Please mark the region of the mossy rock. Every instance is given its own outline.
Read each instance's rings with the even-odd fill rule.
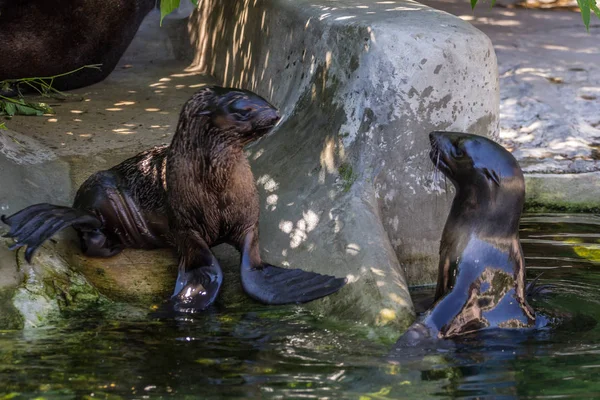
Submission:
[[[26,328],[43,326],[51,323],[66,312],[78,312],[97,307],[108,302],[80,273],[70,267],[61,250],[52,239],[42,246],[37,252],[31,264],[25,261],[21,250],[4,254],[2,266],[2,273],[13,274],[16,278],[13,285],[5,286],[0,293],[0,307],[6,311],[6,318],[0,319],[0,328],[7,329],[22,327]],[[13,240],[1,238],[0,245],[3,250],[11,244]]]
[[[99,292],[114,301],[123,301],[151,307],[152,303],[159,303],[172,296],[177,274],[177,260],[171,249],[152,250],[154,251],[127,249],[117,256],[109,258],[91,258],[85,257],[78,252],[71,255],[71,265],[74,265]]]

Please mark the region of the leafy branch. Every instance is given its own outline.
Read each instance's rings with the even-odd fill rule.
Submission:
[[[54,114],[54,110],[45,103],[39,102],[26,102],[23,98],[15,99],[0,95],[0,115],[5,115],[11,117],[15,115],[33,115],[40,116],[44,114]]]
[[[58,97],[65,98],[67,95],[53,87],[54,80],[80,71],[86,68],[100,69],[101,64],[92,64],[83,66],[74,70],[60,74],[44,77],[37,77],[13,79],[8,79],[0,81],[0,93],[5,93],[16,90],[18,95],[16,98],[5,96],[0,94],[0,115],[11,117],[15,115],[33,115],[40,116],[44,114],[54,114],[53,109],[45,103],[41,102],[26,102],[20,88],[25,86],[34,90],[44,97]],[[6,129],[5,123],[0,123],[0,129]]]

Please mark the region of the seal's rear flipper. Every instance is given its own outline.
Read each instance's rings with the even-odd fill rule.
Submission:
[[[534,298],[538,296],[548,294],[552,292],[552,285],[548,284],[541,284],[543,285],[538,284],[538,279],[545,273],[541,271],[541,273],[526,285],[525,293],[528,299]]]
[[[100,228],[102,224],[100,220],[93,214],[83,210],[43,203],[30,206],[8,217],[2,215],[1,221],[10,226],[10,231],[4,237],[15,238],[17,242],[9,248],[13,250],[26,246],[25,259],[30,263],[34,252],[42,243],[56,233],[70,226],[74,226],[92,230]]]
[[[245,291],[248,295],[256,300],[266,304],[276,305],[308,302],[331,294],[337,291],[345,285],[347,279],[295,269],[287,269],[264,263],[260,268],[251,268],[242,266],[242,284]]]

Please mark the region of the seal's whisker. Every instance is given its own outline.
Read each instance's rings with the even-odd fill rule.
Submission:
[[[446,194],[446,198],[447,197],[449,192],[448,188],[447,179],[446,175],[444,175],[444,190]]]
[[[436,165],[436,171],[438,172],[437,176],[439,179],[439,168],[440,156],[440,152],[436,145],[436,162],[435,167]],[[439,180],[435,182],[438,183],[439,183]]]

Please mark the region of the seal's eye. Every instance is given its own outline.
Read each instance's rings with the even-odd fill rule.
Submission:
[[[239,113],[243,115],[247,115],[253,111],[256,110],[252,107],[246,107],[238,111]]]
[[[460,158],[464,157],[465,154],[463,150],[459,147],[455,147],[454,150],[454,158]]]
[[[255,106],[249,101],[245,99],[235,102],[232,106],[232,111],[242,116],[246,116],[256,110]]]

